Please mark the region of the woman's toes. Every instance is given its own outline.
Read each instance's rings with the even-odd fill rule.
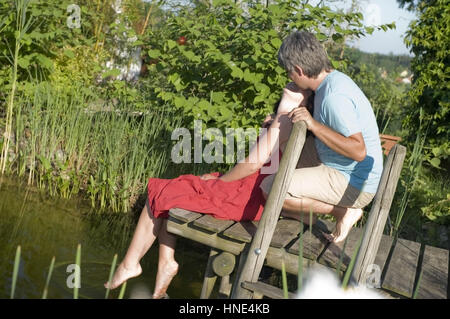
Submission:
[[[114,274],[113,278],[112,278],[111,282],[106,282],[104,285],[106,289],[114,289],[121,285],[124,282],[131,278],[139,276],[142,272],[142,269],[139,263],[135,266],[131,267],[127,267],[122,263],[121,263]]]

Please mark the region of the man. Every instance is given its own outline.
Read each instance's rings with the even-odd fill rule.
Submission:
[[[288,36],[283,42],[278,53],[278,61],[286,70],[299,91],[310,90],[315,92],[313,116],[305,107],[298,107],[293,99],[292,105],[282,105],[277,113],[289,112],[288,116],[292,123],[303,120],[314,136],[306,142],[292,180],[283,208],[283,215],[299,219],[302,215],[311,211],[317,214],[331,214],[337,219],[336,228],[333,233],[327,236],[330,241],[337,242],[343,241],[352,227],[361,217],[363,213],[362,208],[369,204],[375,195],[381,175],[383,164],[381,145],[375,116],[370,103],[359,87],[346,75],[332,68],[324,48],[312,33],[297,31]],[[266,198],[270,190],[274,175],[265,178],[260,186]],[[280,138],[284,134],[280,131]],[[285,95],[290,92],[285,90]]]

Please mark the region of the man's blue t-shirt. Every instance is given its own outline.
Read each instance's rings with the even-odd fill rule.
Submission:
[[[365,192],[372,193],[376,193],[383,167],[383,161],[381,145],[377,123],[373,110],[369,101],[361,90],[350,77],[341,72],[334,70],[326,76],[317,89],[315,93],[314,104],[314,119],[346,137],[361,132],[364,140],[367,154],[363,161],[358,162],[337,153],[327,146],[317,138],[315,138],[315,143],[318,155],[323,164],[338,170],[348,179],[350,184],[356,188]]]

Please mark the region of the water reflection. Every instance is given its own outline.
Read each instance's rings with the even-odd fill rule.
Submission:
[[[22,254],[15,294],[15,298],[41,298],[51,260],[54,255],[56,260],[47,298],[73,298],[73,291],[66,284],[69,275],[66,271],[69,264],[75,263],[76,247],[81,243],[81,287],[79,291],[79,298],[104,298],[105,294],[103,283],[108,279],[110,266],[115,253],[119,255],[118,262],[124,256],[135,227],[135,219],[126,214],[99,214],[91,210],[87,203],[77,200],[66,200],[47,197],[44,193],[12,179],[0,178],[0,253],[2,257],[0,261],[0,298],[9,298],[10,294],[15,253],[17,245],[21,245]],[[176,258],[181,267],[168,292],[170,298],[198,298],[200,294],[204,268],[197,265],[206,265],[208,252],[205,246],[193,247],[194,243],[178,238]],[[129,280],[125,297],[146,296],[145,291],[152,291],[157,269],[157,245],[154,245],[142,261],[143,273],[140,277]],[[119,289],[110,292],[110,298],[117,298]]]

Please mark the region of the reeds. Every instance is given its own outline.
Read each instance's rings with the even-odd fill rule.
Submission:
[[[79,289],[81,286],[81,246],[79,243],[77,247],[76,258],[76,263],[75,278],[73,294],[73,299],[78,299],[78,295]]]
[[[78,244],[76,253],[75,262],[76,268],[75,268],[73,288],[73,299],[79,299],[79,290],[81,287],[81,244]],[[11,287],[10,298],[14,299],[16,289],[19,270],[20,265],[21,251],[21,247],[22,246],[18,245],[16,251],[14,262]],[[55,256],[53,256],[51,261],[46,279],[45,285],[43,290],[42,299],[47,299],[49,287],[55,264]],[[110,270],[108,283],[111,282],[115,269],[117,261],[117,254],[115,254],[113,260]],[[119,299],[123,299],[126,290],[126,286],[127,282],[123,282],[118,298]],[[109,299],[108,298],[111,289],[106,289],[105,299]]]
[[[53,256],[53,257],[50,264],[45,286],[44,289],[42,297],[42,299],[46,299],[48,294],[48,289],[51,277],[53,272],[55,261],[55,256]]]
[[[180,125],[181,117],[176,117],[164,106],[153,107],[147,114],[137,115],[129,110],[113,110],[93,105],[93,99],[80,91],[68,96],[44,82],[36,86],[31,98],[21,96],[16,103],[21,112],[16,112],[16,157],[8,166],[9,172],[22,176],[27,175],[29,183],[47,189],[50,195],[68,198],[81,191],[91,202],[93,206],[104,210],[109,209],[115,212],[129,212],[136,199],[144,192],[148,177],[161,177],[169,165],[171,144],[170,135],[172,130]]]
[[[123,299],[125,292],[127,284],[126,280],[122,285],[118,298],[119,299]]]
[[[32,18],[27,18],[27,11],[30,0],[18,0],[14,1],[15,7],[15,16],[16,28],[15,35],[14,52],[10,51],[10,56],[5,55],[12,67],[11,88],[7,103],[6,114],[6,125],[4,135],[5,138],[3,142],[0,157],[0,168],[1,174],[5,174],[6,165],[8,161],[9,150],[13,128],[12,128],[15,98],[17,86],[18,65],[20,57],[20,51],[23,45],[23,39],[34,21]]]
[[[108,281],[108,283],[111,283],[114,273],[117,261],[117,254],[114,255],[114,256],[110,270]],[[108,288],[106,290],[105,299],[108,299],[109,294],[110,290],[108,285]]]
[[[395,212],[395,218],[392,226],[390,230],[390,236],[397,237],[399,232],[400,226],[407,208],[410,196],[414,188],[419,175],[422,164],[423,158],[423,150],[425,143],[428,131],[428,127],[430,122],[429,121],[424,129],[421,121],[419,129],[409,160],[408,165],[404,167],[407,171],[407,176],[405,176],[405,182],[401,200],[400,204],[398,208]]]
[[[10,297],[12,299],[14,298],[17,281],[18,274],[20,263],[21,250],[21,246],[19,245],[16,250],[14,265],[13,272],[12,283]]]
[[[297,289],[299,291],[301,291],[303,284],[303,239],[304,225],[302,219],[300,222],[299,247],[298,266]]]

